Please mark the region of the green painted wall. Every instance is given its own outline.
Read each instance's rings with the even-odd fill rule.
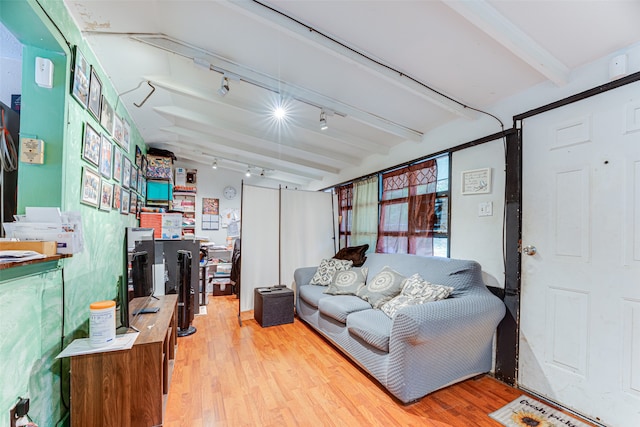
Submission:
[[[21,214],[26,206],[60,206],[63,211],[80,211],[82,216],[85,248],[83,252],[61,262],[61,268],[50,266],[54,271],[42,272],[32,269],[24,270],[25,277],[0,271],[0,392],[0,427],[8,427],[8,411],[19,396],[31,398],[31,417],[42,427],[55,426],[66,417],[69,398],[68,359],[58,363],[54,356],[76,337],[88,336],[89,304],[94,301],[115,298],[117,280],[123,271],[123,243],[125,227],[138,225],[134,215],[123,215],[115,211],[107,212],[80,203],[82,168],[90,165],[81,159],[83,127],[86,121],[101,132],[105,131],[88,111],[70,95],[72,48],[77,45],[89,63],[96,67],[103,84],[103,93],[112,105],[116,105],[117,94],[60,0],[0,0],[0,20],[24,45],[23,62],[21,135],[45,140],[45,165],[19,165],[18,210]],[[34,84],[35,56],[50,58],[54,64],[54,89],[44,89]],[[126,118],[131,124],[131,147],[145,146],[124,105],[118,103],[117,114]],[[129,157],[136,151],[132,147]]]

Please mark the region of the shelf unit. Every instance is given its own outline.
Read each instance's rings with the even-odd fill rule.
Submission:
[[[196,222],[196,212],[195,208],[196,204],[196,192],[174,191],[171,209],[172,212],[181,213],[183,217],[183,222],[182,226],[183,232],[183,237],[191,237],[195,236]]]

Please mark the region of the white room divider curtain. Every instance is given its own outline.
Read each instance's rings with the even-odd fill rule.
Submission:
[[[329,193],[282,189],[274,189],[243,185],[241,221],[241,267],[240,312],[252,310],[254,289],[258,287],[274,286],[280,283],[291,288],[294,270],[299,267],[319,265],[322,259],[331,257],[337,252],[334,229],[337,216],[333,195]]]
[[[272,286],[278,283],[279,273],[278,243],[279,237],[279,190],[275,189],[252,186],[244,184],[242,188],[241,233],[241,260],[240,311],[253,310],[253,292],[256,287]]]
[[[334,227],[337,222],[334,211],[336,204],[331,202],[333,195],[327,192],[305,191],[281,189],[281,225],[280,229],[281,247],[280,267],[281,283],[291,287],[294,272],[296,268],[308,266],[317,266],[323,258],[330,258],[337,252]]]

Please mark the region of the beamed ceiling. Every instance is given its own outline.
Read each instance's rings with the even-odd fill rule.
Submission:
[[[112,1],[108,0],[63,0],[107,74],[148,146],[170,150],[181,160],[210,166],[216,158],[219,167],[244,172],[248,165],[278,180],[304,186],[360,164],[367,156],[387,154],[391,148],[406,141],[420,142],[427,132],[455,119],[476,120],[499,101],[546,81],[560,87],[571,81],[573,69],[640,41],[640,1],[580,1],[435,1],[327,1],[309,0],[261,2],[246,0],[197,1],[181,0]],[[288,109],[284,120],[273,119],[272,109],[279,104]],[[229,90],[224,97],[218,92],[225,76]],[[320,129],[321,112],[326,119],[327,129]]]

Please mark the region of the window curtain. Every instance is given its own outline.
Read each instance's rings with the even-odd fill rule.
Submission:
[[[351,233],[351,246],[357,246],[369,244],[369,251],[373,251],[376,246],[378,235],[378,177],[374,176],[354,184],[353,193],[353,213]]]
[[[382,253],[407,253],[425,256],[433,255],[433,226],[435,222],[435,206],[437,179],[437,164],[435,160],[429,160],[403,168],[384,174],[382,178],[382,195],[380,203],[380,219],[376,251]]]

